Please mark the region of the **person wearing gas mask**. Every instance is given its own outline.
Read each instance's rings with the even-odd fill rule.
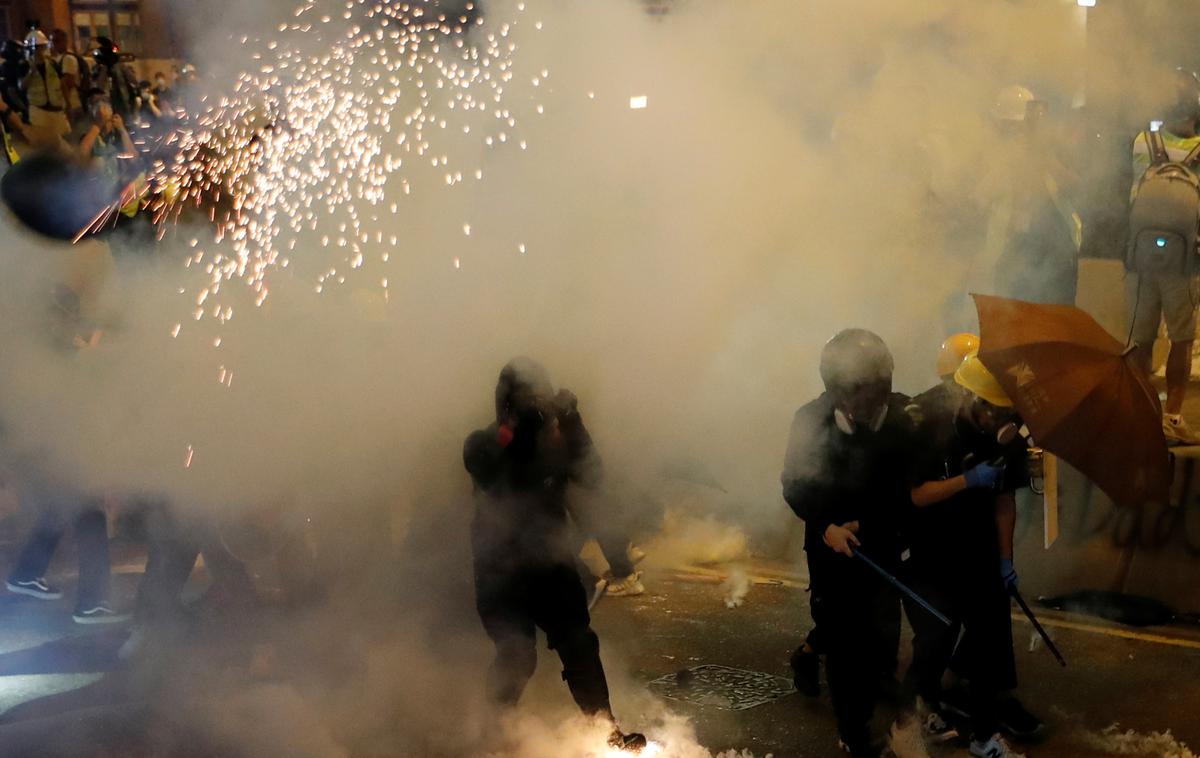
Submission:
[[[973,351],[953,374],[960,391],[955,404],[928,402],[920,408],[917,452],[914,458],[911,518],[906,531],[911,552],[905,575],[913,589],[952,620],[950,627],[913,603],[905,609],[914,631],[913,659],[906,679],[911,691],[932,710],[925,725],[932,739],[956,736],[946,717],[955,716],[969,721],[970,755],[985,758],[1016,756],[999,732],[1028,738],[1039,731],[1042,725],[1010,693],[1017,685],[1009,595],[1018,580],[1013,563],[1013,541],[1016,516],[1015,491],[1028,485],[1027,444],[1018,431],[1021,423],[1008,396]],[[959,686],[945,691],[941,683],[948,668],[961,679]]]
[[[122,117],[114,111],[111,103],[105,95],[95,91],[88,97],[88,107],[90,122],[78,148],[78,153],[80,160],[91,165],[117,185],[121,180],[120,157],[131,159],[136,155],[136,150]]]
[[[945,410],[952,410],[958,408],[963,390],[955,380],[955,373],[967,356],[978,350],[979,337],[973,333],[963,332],[947,337],[940,346],[936,364],[936,372],[939,379],[938,383],[913,398],[906,409],[915,426],[920,426],[923,420],[923,408],[936,407]]]
[[[498,706],[515,706],[536,667],[536,628],[541,628],[563,664],[563,676],[577,705],[586,714],[612,724],[611,746],[636,752],[647,745],[644,735],[623,733],[616,725],[600,655],[599,639],[591,628],[586,591],[575,566],[575,542],[566,500],[568,484],[595,488],[601,473],[601,463],[570,392],[555,392],[546,369],[528,358],[518,358],[503,367],[495,392],[496,422],[469,435],[464,446],[464,463],[475,488],[475,512],[471,528],[477,612],[497,652],[488,677],[489,696]]]
[[[107,95],[114,110],[124,118],[130,118],[135,112],[136,83],[128,66],[122,62],[117,46],[112,40],[106,37],[98,37],[95,41],[96,48],[92,50],[92,56],[96,66],[92,84]]]
[[[912,425],[905,410],[908,398],[892,392],[893,357],[880,337],[863,329],[849,329],[836,334],[823,348],[819,369],[826,391],[794,414],[782,477],[784,499],[805,524],[805,547],[810,576],[812,616],[820,631],[820,646],[826,656],[827,674],[840,740],[854,758],[880,756],[884,747],[870,735],[869,724],[875,706],[894,692],[900,624],[900,601],[892,587],[854,554],[857,550],[891,572],[898,570],[902,548],[899,530],[908,502],[907,451],[911,449]],[[912,724],[893,725],[892,744],[921,739]],[[924,747],[919,745],[904,754],[921,756]],[[815,649],[811,661],[815,680]]]

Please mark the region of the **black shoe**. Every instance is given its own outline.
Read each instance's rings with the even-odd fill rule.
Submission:
[[[790,663],[793,673],[793,680],[797,691],[809,697],[816,697],[820,695],[819,669],[820,657],[815,651],[807,650],[803,644],[793,653]]]
[[[958,719],[967,720],[972,719],[972,710],[970,695],[964,686],[959,685],[943,690],[938,710],[944,714]]]
[[[44,600],[56,600],[62,597],[61,590],[51,585],[43,577],[39,577],[27,580],[8,579],[6,583],[6,588],[10,592],[29,596]]]
[[[1002,730],[1013,738],[1025,740],[1038,736],[1045,728],[1045,724],[1035,716],[1026,710],[1014,696],[1003,700],[997,705],[998,722]]]
[[[626,734],[615,728],[608,740],[608,745],[613,748],[622,751],[636,754],[641,752],[648,746],[648,740],[643,734],[637,733],[632,733]]]
[[[853,758],[884,758],[885,755],[889,755],[884,741],[873,741],[867,740],[856,742],[848,742],[839,736],[838,741],[839,748]]]

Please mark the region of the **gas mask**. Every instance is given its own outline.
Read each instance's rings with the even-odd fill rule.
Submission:
[[[859,425],[853,415],[838,408],[834,409],[834,418],[835,424],[839,430],[848,435],[853,435],[858,431]],[[878,432],[882,427],[886,418],[888,407],[885,403],[879,409],[866,428],[871,432]]]
[[[1010,421],[998,427],[996,434],[996,440],[1002,446],[1007,446],[1011,444],[1016,440],[1020,433],[1020,427],[1016,422]]]

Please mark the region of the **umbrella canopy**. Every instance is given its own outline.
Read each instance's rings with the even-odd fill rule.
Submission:
[[[40,234],[57,240],[72,241],[92,225],[119,196],[115,183],[90,167],[82,166],[70,156],[52,152],[40,152],[24,159],[8,170],[0,181],[0,199],[25,226]]]
[[[1166,503],[1173,472],[1161,426],[1161,409],[1156,391],[1123,345],[1104,330],[1090,315],[1072,306],[1035,304],[974,294],[981,328],[979,357],[1006,390],[1039,445],[1062,458],[1094,482],[1118,504]]]

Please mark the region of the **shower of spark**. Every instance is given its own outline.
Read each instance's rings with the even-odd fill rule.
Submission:
[[[463,165],[462,154],[478,155],[474,147],[527,146],[518,136],[518,108],[505,102],[518,47],[511,34],[519,23],[534,23],[521,2],[508,20],[484,19],[471,2],[452,17],[427,0],[346,0],[336,5],[310,0],[299,6],[273,39],[240,39],[254,65],[237,76],[229,91],[198,96],[184,122],[161,147],[172,155],[157,158],[153,179],[162,192],[153,209],[160,224],[179,218],[190,208],[201,208],[215,227],[214,245],[191,253],[186,265],[203,267],[206,285],[196,297],[193,318],[230,319],[233,311],[218,300],[222,283],[238,278],[252,289],[258,306],[268,298],[270,273],[288,266],[290,257],[318,244],[327,251],[320,260],[324,268],[313,284],[317,293],[376,261],[382,266],[399,241],[384,226],[404,198],[428,185],[451,189],[472,179],[482,181],[483,167]],[[550,77],[550,70],[538,67],[530,79],[535,91]],[[526,97],[520,103],[544,112],[541,106]],[[387,294],[387,277],[372,276]],[[463,234],[470,237],[471,224],[463,223]]]

